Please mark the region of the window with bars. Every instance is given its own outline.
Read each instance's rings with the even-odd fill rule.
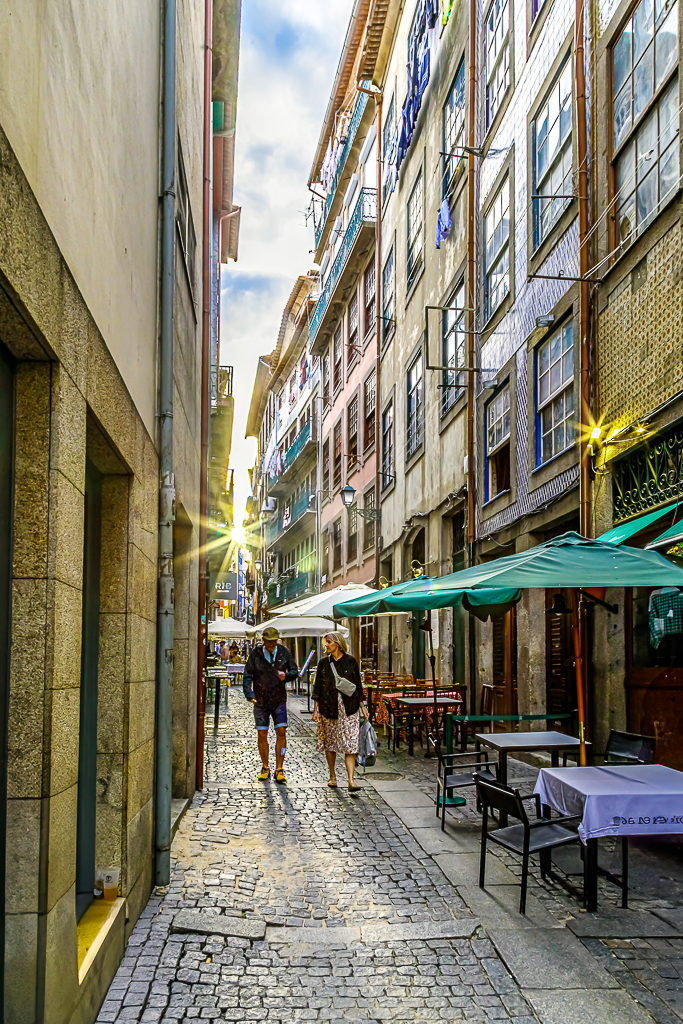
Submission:
[[[347,409],[347,454],[348,458],[347,469],[349,471],[356,466],[358,459],[358,408],[359,402],[357,395],[352,398]]]
[[[571,445],[575,438],[573,381],[574,377],[573,333],[571,321],[562,327],[539,347],[537,354],[537,389],[539,440],[536,462],[544,463]]]
[[[323,442],[322,457],[322,487],[323,491],[329,492],[330,488],[330,443],[329,438]]]
[[[333,523],[333,572],[342,568],[342,520],[340,518]]]
[[[326,408],[330,405],[330,352],[328,347],[322,359],[322,391],[323,407]]]
[[[489,500],[510,489],[510,435],[511,431],[510,412],[510,388],[507,386],[491,400],[486,409],[486,424],[487,430],[485,500]]]
[[[341,386],[343,373],[342,328],[340,323],[335,332],[333,342],[333,393],[335,394]]]
[[[395,131],[395,107],[393,96],[388,107],[382,131],[382,152],[384,165],[384,169],[382,185],[382,203],[384,203],[391,190],[391,176],[388,170],[390,153]]]
[[[376,310],[376,269],[374,260],[367,268],[364,275],[364,328],[365,336],[368,336],[375,326]]]
[[[407,289],[410,289],[422,267],[424,242],[423,233],[423,189],[422,172],[420,172],[411,193],[407,207]]]
[[[393,400],[382,414],[382,448],[381,459],[382,489],[384,489],[394,482],[394,417]]]
[[[507,176],[485,216],[485,302],[486,320],[493,314],[510,290],[509,245],[510,223],[510,180]]]
[[[443,109],[442,117],[443,121],[443,155],[442,191],[445,197],[448,193],[459,164],[464,158],[462,151],[456,148],[464,144],[465,117],[465,64],[464,57],[460,64]]]
[[[179,143],[178,148],[178,194],[176,206],[176,223],[191,291],[194,292],[196,271],[196,237],[182,152]]]
[[[352,561],[357,558],[358,550],[358,507],[356,502],[348,509],[347,542],[347,561]]]
[[[341,487],[342,477],[342,423],[340,419],[334,427],[333,436],[333,491]]]
[[[486,130],[490,127],[510,85],[510,43],[509,20],[509,0],[493,0],[485,19],[486,81]]]
[[[353,295],[348,306],[348,342],[347,367],[353,364],[357,359],[359,355],[359,317],[358,294],[356,290]]]
[[[616,197],[617,244],[625,248],[651,223],[664,202],[678,190],[680,174],[679,157],[678,13],[678,4],[659,0],[640,0],[612,48],[612,110]]]
[[[385,262],[382,273],[382,340],[386,341],[395,325],[394,319],[395,299],[394,250],[392,246]]]
[[[534,181],[534,247],[540,245],[571,201],[573,183],[572,178],[572,60],[568,58],[551,90],[547,100],[535,119],[533,129],[533,159]]]
[[[465,366],[466,337],[465,332],[465,286],[463,280],[457,288],[449,303],[449,308],[442,312],[442,347],[443,365],[450,367]],[[462,382],[454,370],[444,370],[442,376],[442,415],[446,414],[453,406],[464,390]]]
[[[371,448],[375,441],[376,394],[376,371],[373,371],[364,383],[364,431],[363,450],[366,451]]]
[[[374,519],[364,517],[363,540],[363,549],[366,551],[375,545],[375,535],[376,525]],[[365,510],[373,510],[375,507],[375,492],[373,488],[365,492],[363,502]]]
[[[422,444],[423,438],[423,377],[422,373],[423,365],[421,353],[413,362],[407,373],[407,435],[406,450],[408,459],[417,451]]]

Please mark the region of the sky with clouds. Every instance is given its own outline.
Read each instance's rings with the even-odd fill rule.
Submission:
[[[242,27],[237,118],[234,202],[242,207],[238,261],[222,269],[220,363],[234,366],[235,417],[231,459],[235,483],[235,524],[241,524],[249,489],[248,470],[255,461],[256,441],[244,437],[258,357],[269,353],[275,345],[283,308],[297,276],[312,267],[313,230],[303,217],[309,201],[307,182],[354,0],[243,0]]]

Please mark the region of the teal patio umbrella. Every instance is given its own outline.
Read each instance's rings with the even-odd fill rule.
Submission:
[[[490,594],[500,587],[508,591],[529,588],[559,587],[572,589],[572,621],[574,640],[581,761],[585,764],[583,678],[582,656],[579,635],[577,591],[604,587],[671,586],[683,587],[683,569],[652,550],[643,550],[586,538],[575,532],[569,532],[521,553],[500,558],[441,577],[416,581],[410,584],[409,600],[415,602],[422,600],[433,602],[425,607],[444,607],[446,596],[466,593],[469,601],[475,592]]]

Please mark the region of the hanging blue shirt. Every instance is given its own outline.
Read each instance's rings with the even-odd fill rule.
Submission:
[[[440,249],[441,241],[445,239],[449,236],[452,226],[452,221],[451,217],[448,197],[445,197],[439,209],[436,226],[435,243],[437,249]]]

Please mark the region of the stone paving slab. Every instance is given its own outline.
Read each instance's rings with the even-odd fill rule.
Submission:
[[[621,990],[598,991],[576,988],[560,992],[536,991],[525,990],[524,994],[531,1004],[542,1024],[653,1024],[653,1017],[636,1003],[629,994]],[[575,983],[580,983],[580,978],[576,975]]]
[[[292,927],[280,927],[268,926],[265,930],[265,938],[268,943],[275,943],[312,944],[316,946],[343,945],[360,942],[361,938],[361,927],[355,927],[304,928]]]
[[[415,924],[395,925],[361,925],[361,938],[363,942],[368,944],[403,941],[408,942],[419,940],[455,939],[470,938],[478,928],[480,923],[477,919],[467,919],[440,921],[428,921]]]
[[[526,915],[519,914],[519,885],[493,885],[488,889],[482,890],[476,885],[460,885],[458,887],[458,892],[474,915],[480,919],[483,925],[489,932],[509,930],[516,932],[522,931],[527,932],[539,929],[562,928],[563,924],[555,919],[533,893],[527,892]]]
[[[683,935],[683,909],[672,909],[654,908],[652,912],[654,914],[676,931],[677,935]]]
[[[266,936],[266,921],[253,918],[248,919],[221,914],[209,911],[187,910],[181,910],[174,915],[171,933],[191,933],[207,935],[217,935],[255,940],[263,940]]]
[[[666,920],[647,912],[638,912],[623,909],[582,914],[578,919],[567,921],[566,927],[579,937],[600,938],[623,938],[680,937],[683,933],[666,922]]]
[[[435,854],[434,858],[446,876],[457,886],[468,885],[478,885],[480,858],[479,852]],[[489,887],[496,885],[517,885],[517,879],[509,868],[499,859],[495,857],[488,857],[486,865],[486,882]]]
[[[537,929],[525,932],[521,942],[520,935],[507,930],[491,931],[491,940],[512,974],[523,989],[574,989],[578,980],[584,989],[602,989],[617,988],[618,984],[585,948],[573,934],[563,929]]]

